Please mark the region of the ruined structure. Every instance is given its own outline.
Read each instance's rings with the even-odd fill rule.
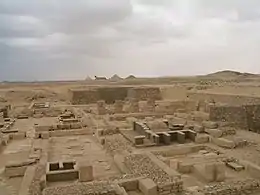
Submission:
[[[113,87],[109,86],[110,87],[94,87],[87,89],[71,89],[70,92],[71,102],[76,105],[79,104],[89,104],[94,103],[100,100],[104,100],[107,104],[111,104],[115,103],[116,100],[135,99],[142,100],[146,100],[150,98],[157,100],[161,99],[161,93],[159,88],[149,88],[147,87],[137,88],[122,86],[117,86]]]
[[[222,79],[217,83],[212,81],[198,80],[190,82],[198,77],[185,80],[177,79],[163,78],[163,85],[155,84],[159,79],[149,81],[145,79],[125,80],[118,82],[74,82],[70,83],[62,82],[62,87],[54,93],[65,99],[42,97],[40,102],[33,99],[27,99],[19,102],[9,101],[15,104],[7,109],[1,109],[2,115],[0,125],[0,169],[4,171],[0,176],[0,191],[6,194],[35,195],[162,195],[238,195],[246,194],[255,195],[260,194],[260,133],[260,103],[257,93],[258,87],[249,90],[252,81],[243,83],[238,87],[234,87],[237,83],[230,83],[226,86]],[[244,85],[245,94],[229,94],[223,91],[228,91],[233,88],[236,93],[243,90]],[[51,90],[54,84],[48,83],[46,89]],[[250,94],[250,90],[255,91],[254,95]],[[6,89],[3,85],[1,92]],[[38,89],[38,84],[33,86]]]

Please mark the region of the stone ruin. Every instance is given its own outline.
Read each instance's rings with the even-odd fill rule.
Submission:
[[[225,106],[216,106],[210,107],[209,114],[209,119],[212,121],[217,121],[230,123],[230,125],[239,128],[243,129],[247,129],[254,132],[260,133],[259,128],[260,130],[260,105],[251,105],[233,106],[229,106],[223,105]]]
[[[87,163],[86,162],[82,163],[83,162],[76,163],[75,161],[71,161],[63,162],[65,161],[61,162],[57,162],[47,163],[46,172],[46,182],[68,181],[78,180],[80,182],[88,182],[93,180],[93,167]]]
[[[135,144],[138,145],[143,145],[146,139],[150,140],[153,144],[158,145],[168,145],[172,143],[173,142],[177,142],[181,144],[183,144],[188,140],[195,141],[197,133],[192,130],[188,129],[186,130],[180,129],[182,130],[173,130],[169,129],[167,125],[163,122],[155,122],[153,121],[151,122],[144,123],[140,122],[134,122],[133,130],[139,134],[141,134],[139,136],[135,136]]]
[[[132,113],[138,113],[140,111],[139,108],[139,101],[136,99],[132,99],[128,102],[130,102],[129,108],[129,112]]]
[[[140,101],[145,100],[149,100],[147,99],[151,98],[155,100],[160,100],[161,98],[161,93],[160,88],[156,87],[137,87],[133,88],[133,87],[118,86],[116,87],[92,87],[88,89],[72,89],[68,92],[70,93],[71,103],[75,105],[86,104],[91,104],[101,100],[105,101],[106,104],[114,104],[116,100],[136,99]]]

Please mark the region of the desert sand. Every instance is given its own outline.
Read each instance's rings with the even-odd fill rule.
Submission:
[[[85,81],[73,81],[21,83],[0,83],[0,195],[111,195],[236,195],[241,194],[256,195],[260,193],[260,75],[230,71],[222,71],[213,74],[189,77],[137,78],[132,75],[124,79],[115,74],[110,80],[100,76],[94,80],[88,77]]]

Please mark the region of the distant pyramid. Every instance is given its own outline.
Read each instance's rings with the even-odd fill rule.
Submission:
[[[128,75],[130,76],[126,77],[127,80],[134,79],[135,79],[137,78],[133,75]]]
[[[109,80],[114,81],[118,81],[122,80],[121,76],[120,78],[117,74],[113,75]]]
[[[91,81],[93,79],[89,76],[88,75],[85,79],[85,81]]]

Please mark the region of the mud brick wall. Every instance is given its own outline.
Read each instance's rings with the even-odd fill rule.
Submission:
[[[128,92],[129,88],[130,87],[103,87],[105,88],[100,88],[96,89],[98,90],[99,97],[100,99],[105,101],[107,104],[111,104],[115,103],[116,100],[125,100],[127,97]]]
[[[212,102],[213,99],[216,103],[222,103],[230,105],[235,105],[254,104],[260,104],[260,97],[255,97],[242,95],[228,94],[220,94],[197,92],[189,92],[188,95],[189,98],[196,101],[200,101]]]
[[[209,120],[214,121],[218,121],[234,123],[235,121],[235,126],[242,128],[247,128],[247,115],[245,111],[244,107],[240,106],[211,106],[209,110]]]
[[[247,115],[247,122],[248,130],[258,133],[260,133],[260,105],[247,105],[245,106],[244,107],[245,111]]]
[[[71,102],[73,105],[88,104],[97,102],[100,99],[98,91],[94,89],[90,89],[92,90],[70,90]]]
[[[211,194],[218,195],[231,195],[248,194],[252,194],[258,192],[260,192],[260,185],[259,181],[251,179],[247,179],[249,180],[237,181],[222,183],[205,187],[202,191],[203,194],[206,195],[213,195]]]
[[[131,99],[137,99],[141,101],[148,100],[148,99],[161,100],[162,98],[160,88],[156,87],[141,87],[139,88],[133,88],[128,90],[128,98]]]

